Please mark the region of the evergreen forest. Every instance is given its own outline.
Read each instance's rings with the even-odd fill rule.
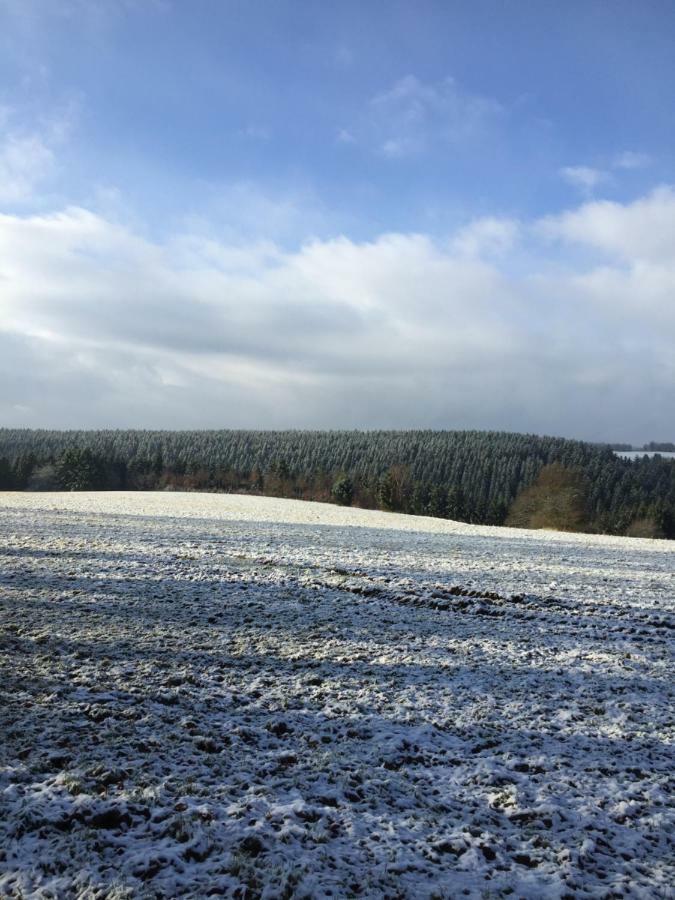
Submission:
[[[499,432],[465,431],[161,431],[128,430],[67,431],[0,429],[0,490],[188,490],[238,492],[330,502],[485,524],[551,528],[653,537],[675,538],[675,460],[659,456],[620,459],[609,446],[559,438]]]

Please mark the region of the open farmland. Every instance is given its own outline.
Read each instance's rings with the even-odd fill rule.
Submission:
[[[0,494],[0,897],[507,897],[672,897],[675,880],[672,650],[675,639],[675,548],[672,542],[501,529],[284,500],[224,494]]]

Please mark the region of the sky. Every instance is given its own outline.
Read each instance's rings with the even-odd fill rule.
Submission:
[[[0,426],[62,428],[480,428],[637,443],[675,439],[675,4],[668,0],[407,0],[340,1],[273,0],[0,0]]]

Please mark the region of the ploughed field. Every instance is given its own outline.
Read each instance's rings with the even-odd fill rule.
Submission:
[[[0,897],[8,897],[543,897],[672,897],[675,880],[672,650],[675,638],[675,544],[657,541],[498,529],[284,500],[219,494],[0,494]]]

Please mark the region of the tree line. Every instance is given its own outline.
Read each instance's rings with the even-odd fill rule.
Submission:
[[[675,461],[657,456],[632,460],[619,458],[608,445],[524,434],[472,431],[156,431],[130,430],[68,431],[0,429],[0,490],[197,490],[239,492],[324,501],[453,519],[480,524],[504,524],[675,538]]]

